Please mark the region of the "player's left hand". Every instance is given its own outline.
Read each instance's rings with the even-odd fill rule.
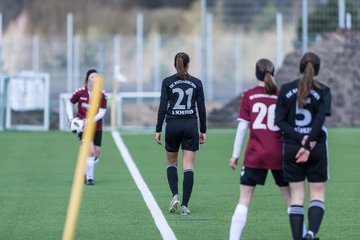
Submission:
[[[307,162],[310,154],[310,151],[305,149],[306,148],[301,147],[297,153],[295,157],[296,161],[296,163],[303,163]]]
[[[230,168],[233,170],[235,170],[237,166],[238,158],[232,157],[231,156],[229,163]]]
[[[162,145],[161,140],[161,132],[156,132],[155,135],[155,141],[160,145]]]
[[[308,144],[310,145],[310,149],[313,150],[316,146],[317,142],[316,141],[312,141]],[[308,135],[305,135],[302,140],[301,142],[302,146],[304,146],[308,138]]]

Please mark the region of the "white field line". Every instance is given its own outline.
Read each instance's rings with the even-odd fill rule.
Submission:
[[[119,150],[119,151],[123,158],[125,163],[127,166],[136,184],[143,197],[148,208],[149,209],[157,227],[158,228],[163,239],[168,240],[176,240],[176,237],[165,218],[155,199],[144,180],[139,171],[123,141],[118,131],[112,130],[112,136]]]

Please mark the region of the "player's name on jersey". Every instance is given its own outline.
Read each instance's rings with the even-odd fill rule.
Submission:
[[[190,115],[194,113],[194,110],[190,109],[191,110],[172,110],[172,115]]]
[[[191,85],[193,88],[196,88],[196,85],[192,82],[188,80],[178,80],[176,81],[171,84],[169,85],[171,86],[169,86],[171,90],[175,85],[183,83]]]
[[[312,128],[310,127],[295,127],[294,129],[297,133],[304,134],[309,134],[311,132]]]
[[[277,99],[277,95],[261,94],[254,94],[248,97],[250,98],[248,99],[252,100],[258,98],[268,98]]]
[[[298,89],[299,88],[294,88],[290,90],[286,93],[286,96],[288,99],[292,97],[291,96],[297,93]],[[313,97],[317,100],[321,99],[320,98],[320,96],[316,91],[312,90],[310,92]]]

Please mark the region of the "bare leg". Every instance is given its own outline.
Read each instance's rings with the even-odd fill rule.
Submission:
[[[291,196],[290,192],[290,188],[287,186],[283,187],[279,187],[282,194],[284,200],[287,206],[290,206]]]
[[[100,150],[101,147],[96,145],[94,145],[94,150],[95,160],[95,164],[97,164],[99,162]]]

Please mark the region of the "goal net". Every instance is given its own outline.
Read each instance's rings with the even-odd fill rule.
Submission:
[[[45,131],[49,130],[50,115],[49,86],[49,74],[43,73],[26,72],[22,74],[9,76],[2,80],[1,88],[2,90],[2,105],[5,106],[5,130],[20,130],[41,131]]]

